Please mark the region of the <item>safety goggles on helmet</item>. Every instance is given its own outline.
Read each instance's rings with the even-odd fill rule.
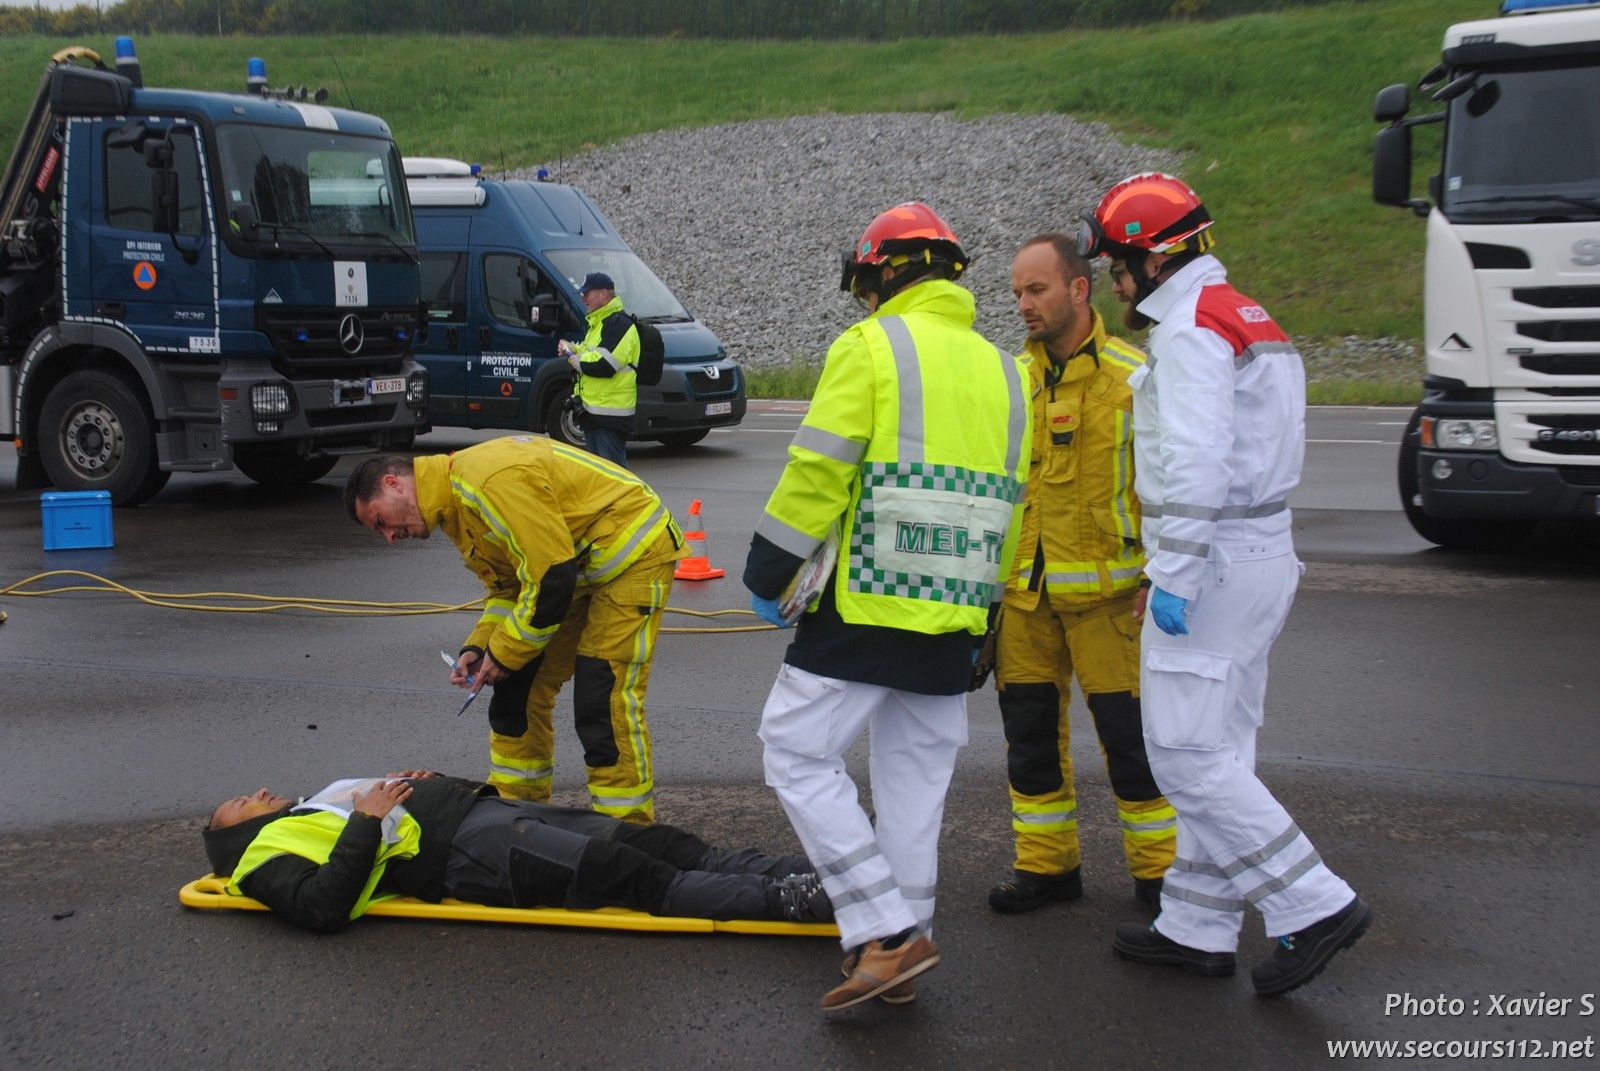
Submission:
[[[1085,214],[1079,233],[1079,250],[1085,257],[1106,255],[1116,247],[1156,253],[1173,253],[1191,250],[1202,253],[1212,245],[1211,237],[1204,233],[1212,224],[1212,218],[1193,190],[1176,177],[1158,171],[1133,176],[1113,186],[1103,197],[1093,214]]]

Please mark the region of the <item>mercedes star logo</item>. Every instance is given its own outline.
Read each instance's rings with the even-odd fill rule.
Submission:
[[[341,321],[338,333],[338,338],[342,349],[349,354],[355,354],[360,351],[364,343],[364,330],[361,319],[356,314],[347,314]]]

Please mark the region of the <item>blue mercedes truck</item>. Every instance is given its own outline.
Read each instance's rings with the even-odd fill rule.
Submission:
[[[148,88],[130,39],[120,38],[113,71],[87,48],[64,49],[52,57],[0,183],[0,432],[17,445],[17,486],[106,491],[121,506],[155,495],[173,471],[237,470],[265,485],[318,480],[345,454],[408,446],[427,426],[428,376],[413,354],[421,316],[416,243],[400,155],[386,123],[373,116],[322,105],[325,93],[268,88],[263,61],[250,59],[244,93]]]
[[[743,373],[708,327],[695,317],[633,251],[583,191],[566,184],[480,178],[471,164],[450,159],[406,157],[405,164],[418,232],[422,297],[429,323],[417,350],[430,375],[430,423],[438,425],[542,431],[568,444],[583,445],[583,428],[573,417],[571,368],[556,355],[559,338],[580,339],[586,329],[578,287],[590,271],[612,276],[628,313],[660,331],[665,353],[660,384],[639,386],[633,439],[686,448],[706,437],[713,428],[739,424],[747,410]]]

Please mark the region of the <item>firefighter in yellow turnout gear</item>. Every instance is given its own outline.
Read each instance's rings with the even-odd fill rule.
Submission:
[[[519,436],[490,441],[446,456],[379,456],[363,462],[350,476],[345,498],[352,517],[393,543],[443,530],[487,589],[486,607],[463,644],[453,682],[463,686],[494,685],[489,703],[490,783],[504,796],[542,802],[550,797],[554,749],[552,714],[559,689],[574,676],[574,719],[584,753],[593,810],[627,821],[648,825],[653,819],[653,763],[644,703],[653,651],[676,560],[687,554],[681,534],[653,489],[629,472],[590,453],[543,438]]]
[[[1139,698],[1139,634],[1144,598],[1139,506],[1134,487],[1130,375],[1145,362],[1140,350],[1106,333],[1101,317],[1089,306],[1090,269],[1063,235],[1042,235],[1021,247],[1013,266],[1013,286],[1029,337],[1024,356],[1031,378],[1034,445],[1019,546],[1001,613],[996,651],[996,677],[1006,737],[1015,847],[1014,876],[992,888],[989,903],[997,911],[1014,913],[1081,896],[1080,852],[1070,737],[1071,680],[1076,676],[1094,720],[1112,786],[1137,899],[1158,905],[1162,876],[1175,855],[1176,815],[1153,781],[1144,747]]]

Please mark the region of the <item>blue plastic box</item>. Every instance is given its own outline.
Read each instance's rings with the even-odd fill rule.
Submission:
[[[107,491],[83,491],[79,492],[49,492],[41,495],[41,512],[43,532],[43,549],[47,551],[74,549],[108,548],[113,546],[111,498]]]

